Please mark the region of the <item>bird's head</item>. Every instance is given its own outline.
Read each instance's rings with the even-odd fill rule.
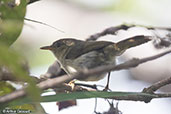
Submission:
[[[48,50],[52,51],[55,56],[59,59],[61,57],[65,56],[65,55],[67,52],[68,51],[75,45],[76,41],[75,39],[69,38],[67,39],[61,39],[54,42],[53,43],[52,45],[48,46],[41,47],[40,49],[47,50]]]

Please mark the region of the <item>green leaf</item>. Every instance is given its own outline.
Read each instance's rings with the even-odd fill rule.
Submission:
[[[25,13],[26,11],[27,0],[20,0],[20,3],[18,4],[15,3],[15,0],[1,0],[0,3],[0,43],[3,43],[7,45],[8,46],[10,46],[12,43],[16,41],[21,32],[23,26]]]
[[[117,97],[130,96],[128,97],[133,96],[137,96],[146,97],[148,98],[155,97],[155,95],[147,94],[148,93],[134,92],[112,92],[98,91],[94,91],[92,92],[79,92],[65,93],[61,93],[54,95],[43,96],[41,97],[41,101],[39,102],[49,102],[64,101],[71,100],[80,99],[97,98],[106,98]],[[17,105],[21,105],[27,103],[32,103],[31,99],[28,97],[24,97],[26,98],[21,98],[12,102],[10,102],[9,106]],[[40,101],[35,101],[38,102]]]
[[[71,100],[80,99],[95,98],[104,98],[117,97],[130,96],[137,96],[137,95],[149,97],[154,97],[154,96],[149,94],[137,92],[112,92],[98,91],[94,91],[92,92],[80,92],[66,93],[62,93],[54,95],[44,96],[42,98],[42,102],[48,102],[63,101]]]

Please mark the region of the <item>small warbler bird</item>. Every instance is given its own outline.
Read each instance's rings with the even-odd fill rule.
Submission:
[[[105,41],[85,41],[73,39],[72,38],[62,39],[55,41],[52,45],[43,47],[41,47],[41,49],[48,50],[52,51],[55,56],[60,64],[62,69],[69,75],[73,74],[80,71],[84,69],[92,69],[100,66],[107,65],[111,65],[116,64],[115,62],[116,56],[118,56],[122,54],[125,50],[135,46],[137,46],[147,42],[151,40],[150,37],[141,35],[140,36],[136,36],[116,43]],[[97,81],[103,78],[104,78],[105,74],[100,74],[102,75],[97,75],[85,77],[81,77],[77,80],[86,81]],[[108,85],[109,81],[108,82],[106,88],[108,88]],[[109,77],[108,76],[108,81],[109,79]]]

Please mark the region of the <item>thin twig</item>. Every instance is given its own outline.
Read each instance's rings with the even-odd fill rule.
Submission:
[[[43,22],[37,21],[32,19],[26,18],[24,18],[24,20],[37,23],[47,26],[56,30],[60,32],[65,33],[65,32],[61,30],[50,25]]]

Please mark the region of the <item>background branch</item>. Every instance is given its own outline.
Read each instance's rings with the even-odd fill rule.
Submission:
[[[169,85],[167,84],[171,84],[171,77],[169,77],[167,78],[155,83],[149,87],[148,88],[144,88],[143,92],[148,93],[153,93],[157,90],[164,86]]]
[[[130,28],[136,26],[134,25],[130,25],[130,26],[124,24],[117,26],[108,28],[103,31],[96,34],[92,35],[88,38],[85,40],[89,41],[93,40],[93,41],[98,39],[98,38],[109,34],[116,35],[116,32],[120,30],[126,30]]]
[[[103,31],[90,36],[90,37],[85,40],[89,41],[93,41],[96,40],[101,37],[106,35],[110,35],[108,34],[112,35],[116,35],[119,30],[128,30],[129,28],[136,27],[143,27],[149,30],[154,30],[158,29],[163,30],[171,31],[171,28],[169,27],[153,27],[141,25],[129,24],[130,25],[126,24],[122,24],[120,25],[108,28],[104,30]]]

